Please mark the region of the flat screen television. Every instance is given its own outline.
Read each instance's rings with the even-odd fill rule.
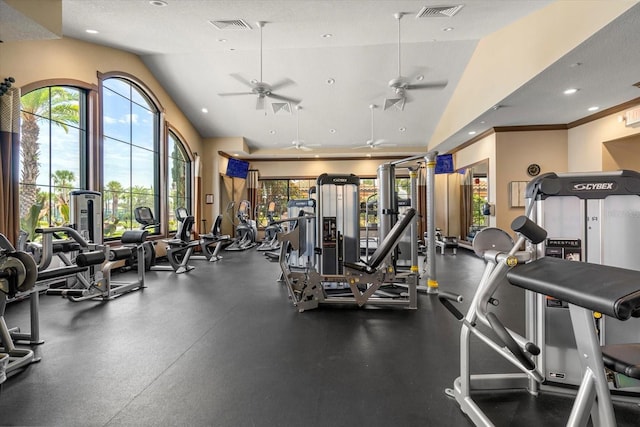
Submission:
[[[233,158],[229,158],[226,172],[226,176],[239,178],[246,179],[248,174],[249,168],[249,162],[238,159]]]
[[[439,155],[436,157],[436,161],[435,174],[454,173],[454,167],[452,154],[445,154],[443,155]]]

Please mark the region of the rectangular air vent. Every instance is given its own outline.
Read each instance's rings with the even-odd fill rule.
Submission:
[[[421,9],[417,14],[416,18],[441,17],[451,17],[455,15],[464,5],[456,5],[454,6],[426,6]]]
[[[281,102],[275,102],[271,104],[272,106],[273,111],[274,115],[291,115],[291,111],[290,104],[287,102],[279,103]]]
[[[213,25],[220,30],[251,30],[251,26],[241,19],[233,19],[229,20],[214,20],[208,21]]]

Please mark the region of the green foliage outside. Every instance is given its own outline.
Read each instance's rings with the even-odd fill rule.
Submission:
[[[473,194],[473,225],[482,226],[487,226],[487,217],[483,213],[483,206],[486,202],[485,198],[477,194]]]

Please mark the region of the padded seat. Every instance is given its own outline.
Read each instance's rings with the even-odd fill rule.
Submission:
[[[507,275],[509,282],[517,286],[536,292],[622,320],[626,320],[633,316],[640,317],[640,271],[631,270],[596,264],[571,261],[550,257],[544,257],[530,263],[516,266]]]
[[[640,317],[640,271],[589,263],[571,261],[550,257],[544,257],[530,263],[517,266],[507,274],[507,279],[514,285],[556,298],[563,301],[625,321],[631,317]],[[640,343],[606,345],[601,348],[604,366],[611,370],[636,379],[640,379]]]
[[[640,343],[635,343],[633,344],[623,344],[607,345],[602,347],[603,360],[605,367],[613,371],[623,374],[628,377],[640,380]]]
[[[416,209],[410,208],[405,214],[401,220],[397,222],[369,259],[367,262],[359,262],[355,263],[345,262],[343,265],[348,268],[365,273],[371,274],[376,271],[376,270],[398,243],[402,235],[411,222],[416,213]]]

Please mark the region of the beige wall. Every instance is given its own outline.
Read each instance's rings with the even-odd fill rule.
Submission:
[[[527,16],[522,19],[483,38],[479,43],[439,123],[429,143],[429,149],[439,149],[438,145],[513,92],[638,2],[633,0],[594,0],[592,1],[557,1]]]
[[[568,132],[568,166],[567,170],[571,172],[603,171],[603,143],[605,142],[640,134],[640,128],[625,127],[627,126],[617,118],[623,113],[617,113],[605,117],[571,129]]]
[[[640,132],[638,134],[623,138],[603,143],[603,171],[610,171],[622,169],[640,171]]]
[[[337,174],[348,174],[352,173],[361,177],[375,177],[377,174],[377,169],[379,165],[386,162],[386,160],[375,159],[367,160],[341,160],[319,159],[302,159],[293,161],[251,161],[251,168],[259,170],[261,178],[269,178],[273,177],[284,178],[315,178],[324,173]]]
[[[195,129],[137,55],[119,50],[67,38],[52,40],[30,41],[19,41],[0,43],[0,76],[13,76],[16,80],[16,85],[20,87],[40,81],[56,79],[71,79],[97,86],[98,82],[97,73],[116,71],[125,72],[134,76],[146,84],[158,99],[165,111],[165,120],[184,137],[190,149],[197,152],[201,150],[201,138]]]
[[[541,173],[554,172],[565,172],[567,168],[568,157],[567,142],[567,130],[562,130],[549,131],[500,132],[496,134],[495,188],[494,195],[496,218],[495,226],[511,233],[510,225],[514,218],[525,213],[523,208],[510,208],[509,189],[509,183],[513,181],[530,181],[531,177],[527,173],[527,166],[533,163],[540,165]]]

